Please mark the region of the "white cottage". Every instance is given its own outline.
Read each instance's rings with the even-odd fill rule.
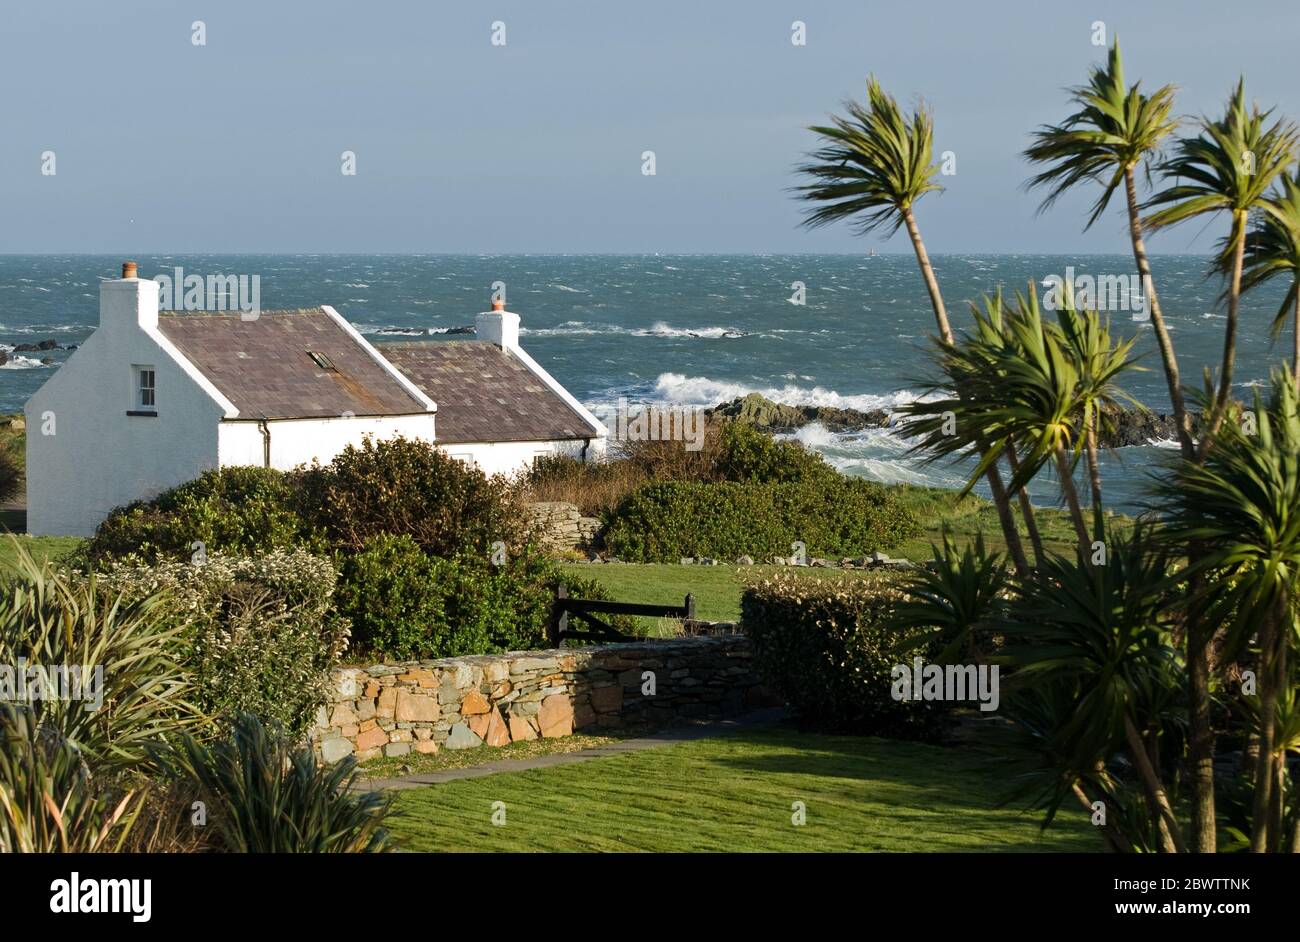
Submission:
[[[138,277],[134,263],[125,263],[121,278],[100,285],[100,326],[26,403],[28,533],[89,535],[114,507],[153,496],[215,467],[252,464],[286,470],[317,459],[324,463],[368,434],[378,439],[400,436],[433,442],[490,474],[518,472],[539,456],[561,454],[597,461],[605,452],[606,428],[519,346],[519,318],[499,304],[477,316],[474,340],[372,345],[331,307],[246,314],[238,312],[159,312],[159,283]]]

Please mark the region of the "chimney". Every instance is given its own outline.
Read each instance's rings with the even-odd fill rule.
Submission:
[[[103,281],[100,286],[100,327],[116,327],[127,324],[137,327],[157,327],[158,321],[160,286],[156,281],[138,278],[138,265],[133,261],[125,261],[122,266],[122,279]]]
[[[494,299],[491,311],[480,313],[476,316],[475,331],[477,339],[493,342],[504,350],[519,349],[519,325],[520,319],[518,315],[505,310],[504,301]]]

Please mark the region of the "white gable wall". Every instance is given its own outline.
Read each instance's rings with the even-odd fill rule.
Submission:
[[[218,462],[217,424],[229,406],[195,372],[156,328],[158,287],[156,282],[128,279],[101,284],[101,324],[26,404],[28,533],[89,536],[112,508],[153,495],[197,476]],[[137,409],[134,365],[146,365],[155,369],[157,417],[126,415]]]

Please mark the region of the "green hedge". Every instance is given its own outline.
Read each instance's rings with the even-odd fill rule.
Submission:
[[[702,483],[670,482],[649,485],[631,494],[618,508],[605,535],[606,547],[621,559],[636,562],[674,562],[684,555],[733,559],[744,554],[757,558],[791,555],[794,542],[804,542],[808,556],[851,556],[893,546],[921,531],[917,519],[882,484],[837,476],[830,479],[807,479],[775,483],[729,482]]]
[[[597,583],[565,574],[557,564],[536,552],[526,552],[494,566],[490,556],[467,554],[452,558],[429,557],[408,537],[383,534],[370,540],[360,552],[343,558],[337,602],[340,611],[352,622],[355,654],[396,659],[435,658],[545,648],[555,584],[563,582],[575,598],[602,599],[608,596]],[[617,626],[627,631],[626,619]]]
[[[742,598],[742,623],[753,645],[756,668],[766,683],[783,697],[802,721],[831,730],[926,740],[936,739],[944,730],[950,705],[942,702],[893,699],[891,669],[897,664],[910,664],[914,655],[931,653],[912,649],[906,644],[910,636],[889,627],[904,597],[897,574],[871,575],[865,578],[823,579],[783,574],[745,589]]]

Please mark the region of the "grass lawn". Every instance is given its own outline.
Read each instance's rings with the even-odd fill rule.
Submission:
[[[810,734],[781,726],[747,730],[726,736],[542,769],[498,774],[398,792],[389,826],[406,850],[429,851],[1096,851],[1101,845],[1082,816],[1065,812],[1049,832],[1041,835],[1037,817],[995,805],[1006,783],[988,757],[976,751],[867,738]],[[493,802],[505,802],[506,824],[492,825]],[[804,802],[806,825],[792,824],[793,803]]]
[[[34,537],[16,533],[11,540],[9,533],[0,532],[0,567],[9,568],[17,557],[14,539],[39,563],[44,557],[56,562],[60,561],[73,554],[85,541],[79,537],[54,536]]]

